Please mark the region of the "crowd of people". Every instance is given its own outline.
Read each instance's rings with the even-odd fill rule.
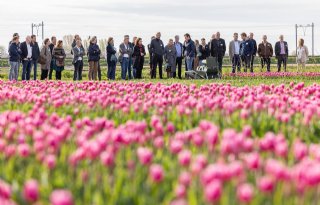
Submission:
[[[168,78],[182,78],[182,66],[185,61],[185,71],[195,70],[197,67],[205,64],[205,60],[209,57],[214,57],[217,63],[219,76],[222,72],[223,60],[226,54],[227,49],[225,40],[221,38],[219,32],[215,33],[207,44],[205,38],[193,41],[187,32],[184,36],[184,41],[182,44],[178,35],[171,39],[170,38],[166,46],[161,39],[161,34],[159,31],[151,40],[147,47],[149,55],[150,75],[152,79],[157,78],[157,69],[161,80],[163,77],[163,67]],[[53,70],[57,81],[61,79],[62,72],[65,67],[66,51],[64,50],[63,41],[53,37],[45,39],[41,48],[39,46],[35,35],[27,36],[24,42],[20,43],[20,37],[16,32],[9,44],[9,57],[10,65],[9,80],[18,80],[20,63],[22,66],[22,80],[30,80],[30,75],[33,67],[33,79],[37,80],[37,65],[40,64],[41,68],[41,80],[52,79]],[[253,33],[248,34],[244,33],[240,33],[241,41],[238,33],[234,33],[233,39],[229,44],[229,56],[232,63],[232,73],[241,72],[241,67],[245,73],[250,69],[250,72],[254,72],[254,60],[257,55],[261,60],[261,68],[266,67],[267,72],[270,72],[271,59],[275,53],[277,64],[278,73],[283,68],[286,72],[289,52],[288,44],[281,35],[273,50],[272,44],[268,42],[266,34],[264,35],[260,44],[257,44]],[[146,55],[146,49],[141,38],[135,37],[131,43],[129,36],[125,35],[123,40],[118,49],[115,46],[114,39],[110,36],[107,41],[107,45],[105,49],[107,65],[107,78],[114,81],[116,77],[116,68],[118,61],[121,66],[121,79],[141,79]],[[90,43],[87,49],[84,48],[82,41],[79,35],[75,35],[73,40],[71,53],[73,56],[74,73],[73,80],[78,81],[82,80],[82,73],[84,65],[84,56],[87,56],[89,65],[88,80],[101,80],[101,73],[100,62],[102,53],[95,36],[90,39]],[[297,50],[297,57],[298,71],[305,68],[306,63],[308,59],[308,49],[304,44],[304,40],[300,38]]]

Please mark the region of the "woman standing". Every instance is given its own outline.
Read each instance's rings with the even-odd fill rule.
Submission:
[[[53,55],[55,60],[54,64],[54,68],[53,68],[56,72],[56,80],[61,80],[61,74],[64,69],[65,63],[66,54],[64,49],[63,48],[63,41],[61,40],[59,40],[56,46],[53,50]]]
[[[82,43],[80,39],[79,39],[77,40],[76,41],[76,45],[73,47],[72,52],[74,56],[72,64],[73,62],[74,66],[74,75],[73,79],[74,81],[78,81],[82,80],[83,61],[83,57],[85,54],[84,47],[83,49]]]
[[[97,80],[98,67],[100,58],[101,51],[98,45],[97,44],[97,37],[95,36],[91,38],[90,43],[88,50],[88,54],[89,68],[89,75],[88,73],[89,80]]]
[[[199,45],[200,46],[199,40],[195,40],[196,54],[195,61],[194,59],[194,63],[193,67],[195,71],[196,69],[199,65],[199,58],[201,57],[201,53],[199,49]]]
[[[112,37],[109,37],[107,44],[107,49],[106,47],[107,53],[107,61],[108,67],[107,76],[109,80],[115,80],[115,74],[117,61],[116,52],[117,52],[115,47],[114,46],[114,41]]]
[[[11,42],[10,44],[9,51],[10,71],[9,75],[9,79],[10,81],[15,80],[17,81],[18,79],[19,66],[21,51],[19,47],[19,37],[17,36],[15,36]]]
[[[48,74],[50,70],[50,67],[52,58],[50,49],[49,44],[50,46],[50,42],[49,38],[46,38],[44,41],[43,46],[40,53],[40,57],[41,71],[41,80],[44,80],[48,78]]]
[[[298,73],[301,69],[301,71],[305,69],[305,65],[308,60],[309,53],[308,50],[307,46],[304,45],[304,39],[300,39],[299,41],[299,45],[297,49],[297,71]]]
[[[164,57],[166,64],[166,69],[168,78],[173,77],[173,73],[177,72],[176,71],[176,61],[177,53],[176,49],[174,45],[173,39],[169,39],[169,41],[166,47],[165,48],[165,52]]]
[[[133,57],[135,58],[134,65],[134,69],[136,69],[136,77],[137,79],[141,79],[142,77],[142,71],[144,63],[144,59],[146,54],[145,50],[145,46],[142,44],[142,40],[141,38],[137,38],[135,44],[134,48]]]

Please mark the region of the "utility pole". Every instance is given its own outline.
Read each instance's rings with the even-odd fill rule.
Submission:
[[[305,25],[300,25],[296,24],[295,26],[296,40],[296,57],[297,55],[298,39],[298,28],[302,28],[305,36],[306,32],[306,29],[310,27],[311,27],[312,31],[312,56],[314,56],[314,27],[315,27],[314,23]]]
[[[39,33],[39,27],[41,27],[42,36],[42,40],[44,40],[44,25],[43,20],[41,23],[37,24],[32,23],[31,25],[32,31],[32,36],[34,33],[34,28],[36,28],[37,34],[36,34],[38,37]]]

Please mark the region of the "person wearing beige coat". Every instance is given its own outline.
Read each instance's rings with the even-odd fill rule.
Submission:
[[[49,45],[50,45],[50,41],[48,38],[44,40],[44,45],[41,50],[40,54],[40,58],[45,59],[46,59],[46,63],[41,65],[41,80],[44,80],[48,78],[48,74],[50,70],[51,60],[52,59],[51,52]]]
[[[299,40],[299,45],[297,49],[297,72],[301,71],[305,69],[306,63],[307,63],[309,54],[307,46],[304,45],[304,40],[302,39]]]

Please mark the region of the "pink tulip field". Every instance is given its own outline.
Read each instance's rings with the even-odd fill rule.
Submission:
[[[117,82],[84,82],[80,83],[47,81],[13,82],[0,80],[0,205],[174,205],[316,205],[320,203],[320,85],[299,83],[235,87],[229,84],[186,85],[177,83],[169,85],[158,83],[134,82],[123,83]]]

